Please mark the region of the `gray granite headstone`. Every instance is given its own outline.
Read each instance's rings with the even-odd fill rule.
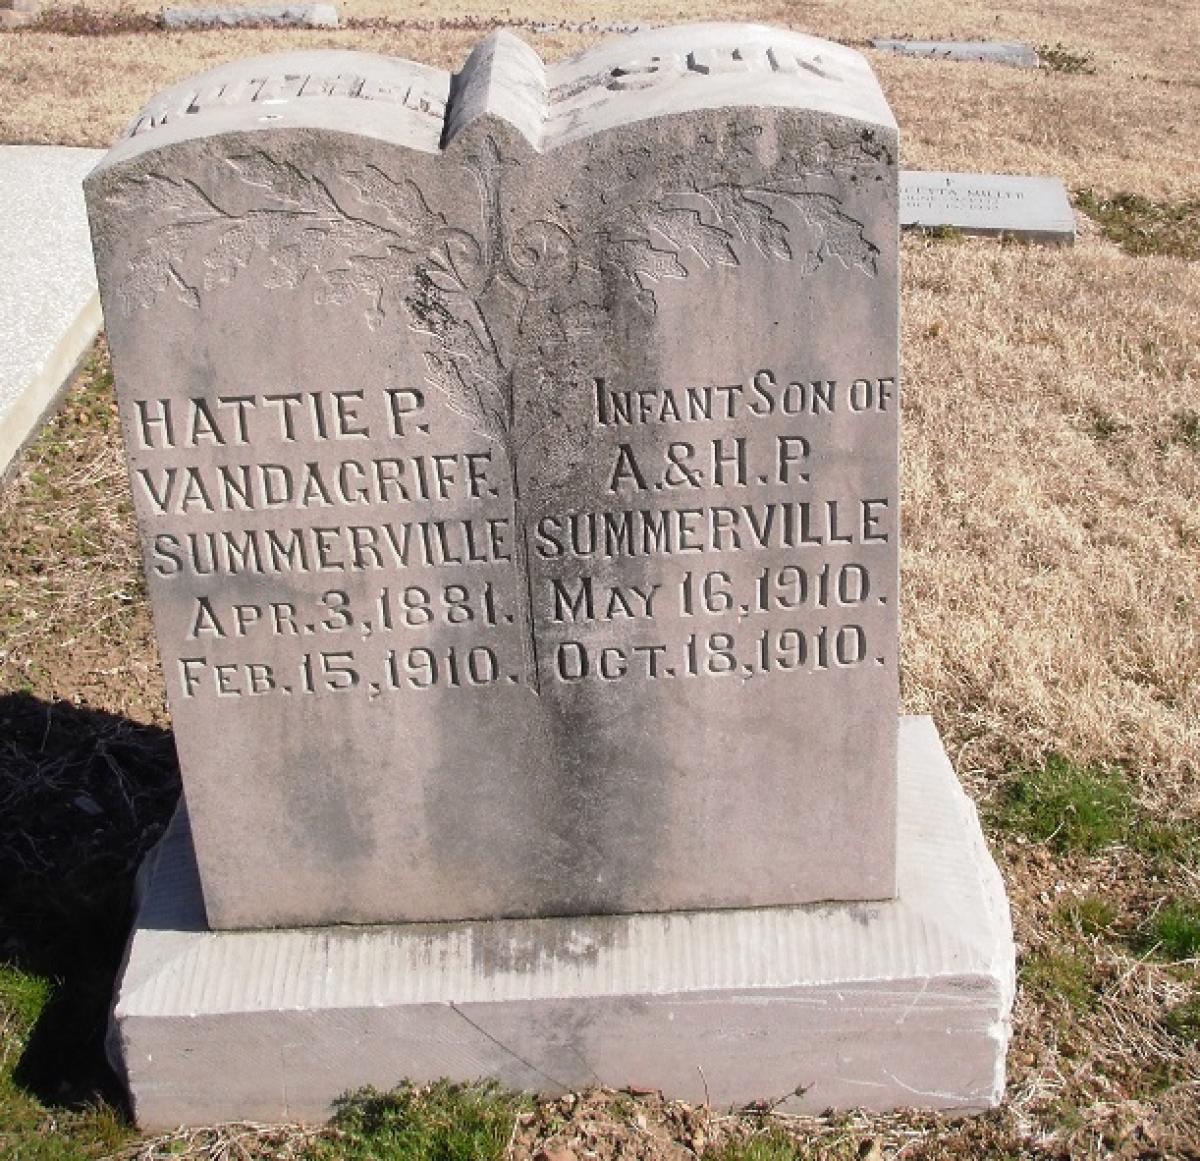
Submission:
[[[985,62],[1032,69],[1038,68],[1040,62],[1036,50],[1030,45],[1019,42],[912,40],[908,39],[876,38],[871,41],[872,47],[900,55],[960,61]]]
[[[897,688],[897,215],[895,123],[866,61],[850,49],[759,26],[708,25],[640,33],[549,68],[510,33],[482,41],[459,76],[405,61],[332,51],[235,62],[155,97],[88,182],[88,197],[135,502],[209,924],[220,927],[660,911],[892,897],[895,890]]]
[[[143,1127],[323,1117],[347,1088],[482,1077],[552,1095],[588,1084],[652,1087],[670,1099],[812,1111],[835,1107],[982,1109],[1001,1099],[1015,973],[1011,924],[1000,878],[931,720],[897,718],[897,204],[895,123],[864,60],[852,50],[761,26],[709,25],[640,33],[549,68],[511,35],[489,36],[458,75],[353,52],[292,55],[228,65],[152,100],[89,183],[88,192],[131,477],[188,802],[141,870],[141,902],[115,998],[109,1045]]]
[[[1070,245],[1075,241],[1076,222],[1063,181],[1052,177],[942,172],[902,171],[900,175],[900,227],[925,230],[950,228],[967,234],[1006,236],[1023,240]]]

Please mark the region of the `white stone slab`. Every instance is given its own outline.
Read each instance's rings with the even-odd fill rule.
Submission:
[[[916,40],[884,38],[876,38],[870,42],[874,48],[900,55],[949,60],[994,63],[1016,67],[1037,69],[1040,63],[1038,55],[1032,46],[1018,42]]]
[[[900,227],[914,229],[952,228],[968,234],[1007,236],[1024,240],[1071,245],[1075,241],[1076,222],[1064,182],[1053,177],[940,172],[900,171]]]
[[[491,1076],[510,1087],[552,1092],[595,1084],[657,1088],[672,1097],[724,1106],[787,1096],[782,1109],[930,1107],[970,1110],[994,1105],[1001,1097],[1014,987],[1014,948],[1004,887],[983,840],[974,806],[961,790],[930,718],[907,718],[900,729],[899,898],[889,902],[625,916],[251,932],[208,932],[185,823],[174,826],[144,868],[142,904],[117,994],[109,1051],[126,1072],[139,1124],[148,1128],[236,1119],[314,1121],[325,1117],[335,1096],[359,1085]]]
[[[25,443],[32,437],[98,333],[102,320],[81,182],[105,151],[51,146],[0,146],[0,288],[0,474],[4,473]]]
[[[327,3],[229,6],[198,8],[165,8],[161,15],[161,23],[168,28],[255,27],[259,26],[336,28],[340,24],[337,5]]]

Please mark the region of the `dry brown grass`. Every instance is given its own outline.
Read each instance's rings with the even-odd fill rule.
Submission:
[[[1084,240],[1072,251],[914,240],[905,242],[904,286],[905,458],[904,658],[907,702],[934,715],[968,751],[968,766],[997,771],[1001,759],[1030,759],[1056,748],[1084,761],[1115,761],[1140,771],[1153,808],[1195,815],[1200,784],[1200,449],[1181,436],[1181,417],[1196,408],[1200,374],[1194,322],[1200,315],[1200,282],[1195,265],[1172,259],[1132,259],[1099,240]]]
[[[1076,763],[1117,763],[1130,773],[1144,818],[1200,820],[1200,265],[1172,257],[1130,257],[1089,228],[1073,251],[913,237],[904,243],[904,693],[906,709],[935,716],[965,781],[986,806],[1015,767],[1057,751]],[[959,1123],[919,1114],[781,1121],[818,1150],[873,1156],[1200,1156],[1200,1047],[1171,1030],[1168,1011],[1200,991],[1196,964],[1169,965],[1142,950],[1131,933],[1169,895],[1200,896],[1196,867],[1118,846],[1092,854],[1054,854],[1046,845],[994,827],[990,833],[1011,894],[1023,966],[1007,1105],[1000,1113]],[[1194,0],[1116,5],[946,0],[658,5],[601,0],[573,13],[547,1],[479,11],[485,19],[761,19],[851,41],[891,34],[1025,39],[1094,54],[1095,76],[872,57],[902,127],[906,166],[1052,173],[1105,195],[1124,190],[1162,201],[1197,200],[1200,91],[1193,71],[1200,19]],[[146,722],[165,718],[113,425],[81,420],[107,396],[99,361],[0,499],[0,691],[71,700]],[[471,15],[463,4],[429,2],[398,9],[382,0],[347,0],[344,15],[396,21],[396,26],[326,33],[236,32],[78,37],[34,31],[0,36],[0,139],[104,145],[149,94],[166,83],[230,57],[301,47],[356,47],[456,66],[478,34],[437,24]],[[566,1119],[542,1118],[520,1137],[517,1161],[554,1142],[613,1136],[644,1157],[702,1152],[653,1101],[640,1106],[649,1128],[630,1130],[619,1113],[585,1102]],[[229,1129],[138,1144],[135,1156],[279,1156],[296,1138],[260,1130]],[[1112,904],[1112,928],[1089,935],[1063,926],[1062,907],[1090,895]],[[761,1118],[716,1119],[710,1127],[716,1141],[760,1134]],[[529,37],[548,58],[578,49],[585,38],[562,32]]]
[[[903,128],[903,163],[914,168],[1056,173],[1072,185],[1107,191],[1126,188],[1151,197],[1180,198],[1192,190],[1200,92],[1188,46],[1200,42],[1200,14],[1193,3],[1113,5],[1099,21],[1088,3],[982,5],[871,3],[848,6],[827,0],[805,5],[753,0],[658,7],[606,0],[572,11],[551,3],[529,3],[488,10],[449,3],[389,4],[382,0],[351,0],[342,7],[347,18],[386,18],[393,27],[313,31],[250,30],[80,37],[25,30],[0,39],[0,140],[106,146],[147,98],[165,85],[234,57],[305,48],[337,47],[408,56],[450,68],[459,66],[480,34],[454,26],[468,19],[488,23],[577,20],[665,22],[707,19],[762,20],[857,43],[886,34],[1006,37],[1041,43],[1062,43],[1095,56],[1095,76],[903,59],[871,51],[871,57]],[[566,32],[536,33],[526,28],[521,31],[548,60],[578,50],[592,38]],[[88,6],[100,12],[128,10],[123,0],[103,0]],[[140,0],[135,9],[155,12],[161,5]]]

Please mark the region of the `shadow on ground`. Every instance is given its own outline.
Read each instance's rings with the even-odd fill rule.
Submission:
[[[0,963],[50,980],[54,989],[14,1074],[14,1081],[46,1104],[75,1109],[100,1099],[123,1104],[121,1089],[105,1062],[103,1044],[112,987],[130,925],[132,880],[141,859],[168,822],[178,796],[177,762],[171,732],[92,709],[44,701],[20,693],[0,695]]]

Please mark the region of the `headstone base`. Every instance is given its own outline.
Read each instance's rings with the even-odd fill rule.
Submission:
[[[370,927],[208,932],[185,819],[178,819],[142,870],[140,910],[118,988],[109,1050],[127,1078],[138,1123],[148,1129],[231,1120],[320,1121],[340,1093],[368,1084],[389,1088],[402,1080],[495,1078],[506,1087],[552,1093],[599,1084],[662,1090],[669,1097],[726,1107],[766,1099],[789,1111],[914,1106],[977,1111],[1001,1099],[1014,988],[1014,948],[1005,890],[984,842],[974,806],[960,788],[930,718],[906,718],[900,723],[898,900],[734,911]]]

